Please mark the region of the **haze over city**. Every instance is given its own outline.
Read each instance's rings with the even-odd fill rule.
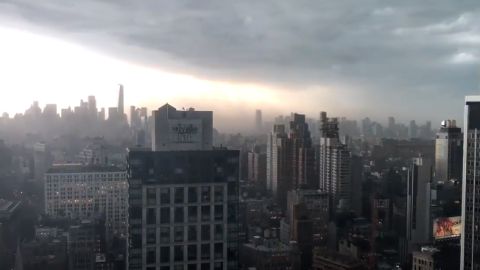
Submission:
[[[99,106],[109,107],[108,98],[114,93],[119,82],[125,84],[127,101],[153,109],[166,101],[180,107],[212,108],[220,112],[215,120],[221,128],[227,128],[231,118],[239,119],[260,106],[269,117],[298,110],[315,118],[322,109],[336,115],[356,118],[371,116],[386,122],[384,115],[393,115],[404,121],[412,119],[439,121],[448,116],[460,118],[463,96],[477,92],[479,82],[479,39],[478,5],[473,1],[454,2],[450,1],[401,1],[365,1],[360,6],[351,1],[295,1],[247,1],[237,2],[201,1],[144,1],[140,3],[125,1],[86,1],[71,3],[63,1],[20,1],[0,2],[1,41],[0,48],[2,80],[0,87],[10,98],[0,100],[1,108],[11,114],[21,112],[35,99],[42,104],[57,103],[60,107],[74,106],[80,98],[93,94],[97,96]]]
[[[480,7],[478,0],[453,1],[449,0],[402,1],[386,0],[204,0],[83,0],[0,0],[0,270],[480,270],[479,210],[480,160]]]

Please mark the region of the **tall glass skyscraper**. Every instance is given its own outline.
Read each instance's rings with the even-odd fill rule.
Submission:
[[[480,176],[480,96],[466,96],[464,132],[463,178],[462,187],[462,217],[463,227],[461,239],[461,270],[476,270],[480,269]]]

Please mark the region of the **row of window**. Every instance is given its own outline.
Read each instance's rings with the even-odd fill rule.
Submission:
[[[213,198],[214,202],[224,202],[224,186],[214,186],[213,188],[210,186],[202,186],[200,187],[190,187],[186,188],[182,187],[168,188],[169,187],[159,189],[155,188],[147,188],[146,191],[147,205],[156,205],[158,202],[162,205],[176,203],[174,204],[194,203],[198,203],[199,201],[203,203],[210,203]],[[159,190],[159,193],[157,197],[157,190]],[[213,197],[212,195],[212,189],[213,191]]]
[[[200,264],[188,264],[186,268],[183,264],[174,265],[172,269],[170,266],[160,266],[160,268],[152,267],[148,267],[145,269],[150,270],[159,270],[157,269],[164,270],[211,270],[211,264],[209,263],[202,263]],[[223,270],[223,262],[215,262],[213,265],[213,269],[216,270]]]
[[[169,226],[161,226],[158,232],[159,232],[158,242],[161,244],[168,244],[172,242],[190,242],[207,241],[211,241],[213,235],[213,240],[218,241],[222,241],[224,237],[224,226],[221,224],[216,224],[212,225],[208,224],[199,226],[194,225],[186,226],[176,226],[172,228]],[[157,245],[157,228],[147,228],[146,235],[146,241],[147,245]],[[213,234],[211,233],[213,228]]]
[[[173,208],[173,223],[196,222],[200,221],[205,222],[212,221],[212,208],[213,210],[213,221],[223,221],[224,215],[224,209],[223,205],[207,205],[203,206],[199,206],[177,207]],[[171,217],[171,207],[161,207],[160,210],[159,224],[170,224],[172,220]],[[147,225],[153,225],[157,223],[157,208],[147,208],[146,215],[146,219]],[[185,221],[185,211],[187,212],[187,217]]]
[[[224,243],[214,243],[213,245],[209,244],[193,245],[175,245],[172,250],[170,246],[160,247],[159,250],[159,256],[157,259],[157,249],[154,247],[147,248],[146,255],[146,264],[148,265],[160,263],[170,263],[172,259],[175,262],[193,261],[204,260],[210,260],[212,259],[220,260],[224,259]],[[213,248],[213,258],[211,252]]]

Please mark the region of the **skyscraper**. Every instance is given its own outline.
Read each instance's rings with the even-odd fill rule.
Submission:
[[[120,84],[119,87],[119,92],[118,101],[117,112],[120,119],[122,120],[125,118],[124,105],[124,89],[122,84]]]
[[[414,158],[409,168],[407,180],[407,218],[406,222],[407,234],[407,240],[409,244],[409,251],[411,251],[413,246],[417,244],[424,244],[429,242],[432,237],[431,204],[431,190],[433,166],[429,159],[418,157],[420,158]]]
[[[285,209],[288,190],[304,187],[316,187],[314,162],[315,154],[308,126],[305,120],[305,115],[293,113],[290,122],[288,135],[284,125],[274,125],[274,131],[269,135],[267,143],[267,190],[271,191],[281,206]]]
[[[95,96],[88,96],[88,107],[89,115],[95,119],[97,118],[98,110],[96,105],[96,101]]]
[[[293,119],[290,123],[290,130],[289,137],[291,149],[291,159],[290,161],[292,169],[292,188],[299,188],[303,187],[316,188],[318,187],[316,179],[314,179],[315,154],[309,129],[309,127],[305,120],[305,115],[293,113]]]
[[[460,181],[462,174],[462,168],[463,136],[460,128],[456,126],[455,120],[446,120],[442,121],[440,129],[436,136],[435,153],[435,178],[437,182],[446,183],[453,179]]]
[[[478,163],[480,159],[478,155],[480,148],[480,96],[467,96],[466,100],[464,126],[463,170],[462,193],[462,218],[463,226],[461,238],[461,260],[460,270],[473,270],[480,269],[480,243],[479,218],[480,202],[478,197],[480,188],[480,178],[476,175],[480,174]]]
[[[262,111],[259,109],[257,109],[255,115],[255,127],[257,132],[261,132],[262,128],[263,128],[262,115]]]
[[[330,194],[332,202],[331,207],[340,207],[346,210],[349,206],[351,197],[351,154],[347,146],[340,141],[339,136],[338,120],[336,118],[328,119],[326,113],[322,111],[320,118],[321,129],[320,132],[320,143],[317,162],[319,177],[319,189]]]
[[[211,146],[212,130],[212,112],[198,112],[191,109],[187,111],[179,111],[167,104],[154,112],[155,124],[153,135],[153,151],[143,149],[130,149],[127,156],[129,189],[129,244],[127,260],[128,269],[178,269],[193,270],[206,269],[215,270],[238,269],[238,251],[239,247],[238,226],[239,151],[220,149],[215,149]]]
[[[268,136],[267,147],[267,191],[271,192],[275,197],[281,197],[286,194],[287,190],[285,186],[287,181],[290,177],[290,172],[287,168],[288,139],[288,137],[284,125],[274,125],[273,130]]]

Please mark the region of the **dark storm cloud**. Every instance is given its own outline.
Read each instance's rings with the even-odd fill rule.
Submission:
[[[57,31],[66,36],[114,54],[124,44],[132,49],[127,53],[122,49],[122,54],[143,63],[215,79],[257,82],[298,90],[317,85],[346,88],[370,95],[371,102],[402,111],[424,113],[433,113],[427,107],[444,106],[453,100],[460,106],[464,95],[477,88],[480,38],[480,11],[478,1],[429,0],[425,1],[389,1],[381,0],[347,1],[281,0],[214,1],[210,0],[198,1],[76,1],[54,0],[49,1],[7,0],[0,3],[0,13],[9,18],[15,17],[33,24]],[[411,108],[404,110],[407,98]],[[455,108],[447,112],[458,113]]]

